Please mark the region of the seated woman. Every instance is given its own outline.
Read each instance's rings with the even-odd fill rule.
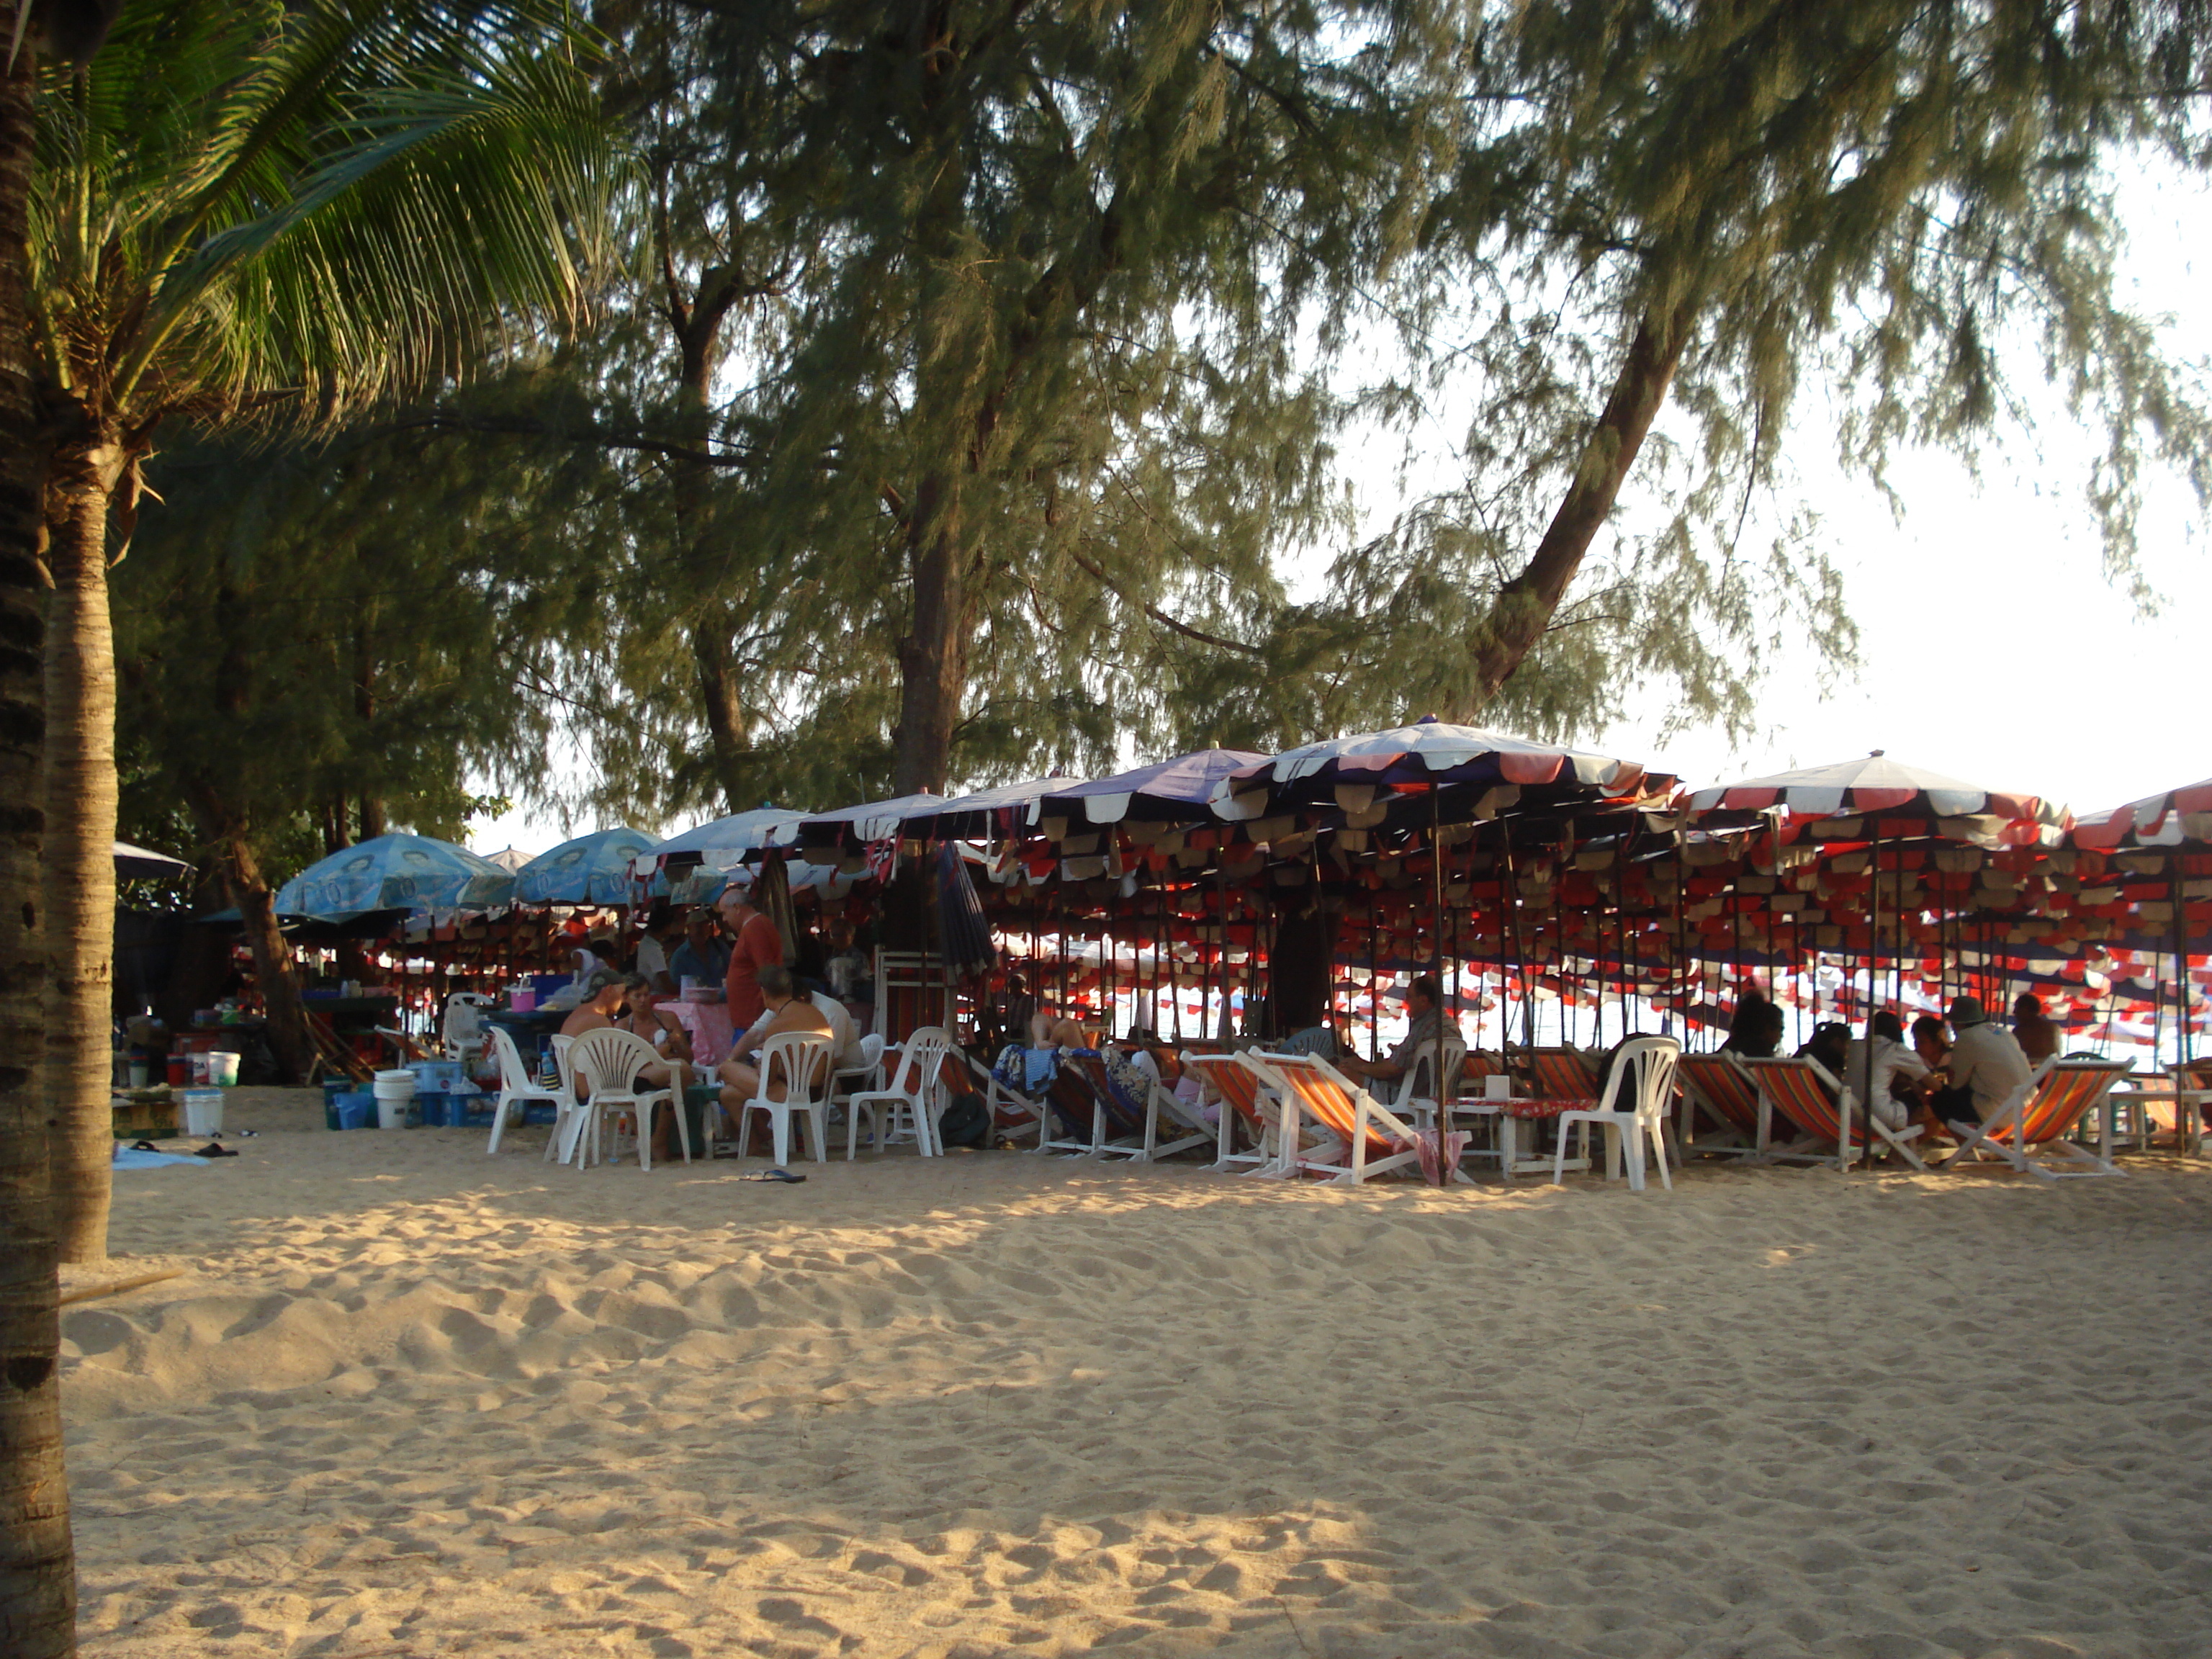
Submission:
[[[1896,1012],[1885,1010],[1876,1012],[1870,1023],[1871,1109],[1877,1120],[1893,1131],[1905,1127],[1923,1098],[1923,1082],[1928,1075],[1928,1066],[1904,1043],[1904,1028]]]
[[[1741,997],[1730,1022],[1728,1039],[1722,1044],[1723,1051],[1737,1053],[1749,1058],[1771,1058],[1778,1053],[1786,1027],[1783,1011],[1757,990],[1747,988]]]
[[[1091,1034],[1075,1018],[1057,1014],[1048,1006],[1038,1010],[1029,1020],[1030,1045],[1032,1049],[1062,1048],[1089,1051],[1096,1046]]]
[[[758,984],[766,1005],[766,1023],[750,1029],[743,1041],[757,1045],[723,1061],[715,1070],[722,1085],[720,1103],[734,1121],[736,1115],[761,1092],[762,1073],[755,1058],[770,1039],[790,1031],[833,1036],[830,1021],[809,997],[799,994],[789,969],[773,963],[758,969]],[[779,1072],[768,1081],[767,1097],[779,1101],[787,1098],[790,1079]],[[824,1056],[825,1066],[832,1056]]]
[[[616,1023],[644,1038],[667,1059],[690,1062],[693,1057],[689,1033],[680,1019],[656,1000],[653,990],[645,975],[635,972],[624,976],[623,982],[628,994],[624,1012]]]
[[[580,1000],[563,1020],[559,1034],[565,1036],[577,1036],[586,1031],[615,1024],[629,994],[620,974],[614,970],[599,967],[583,982]]]

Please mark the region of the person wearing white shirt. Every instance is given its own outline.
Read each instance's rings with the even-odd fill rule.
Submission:
[[[1871,1109],[1875,1118],[1892,1131],[1906,1127],[1914,1107],[1913,1098],[1899,1098],[1894,1091],[1899,1077],[1916,1081],[1926,1079],[1929,1072],[1911,1048],[1905,1044],[1902,1022],[1896,1013],[1886,1010],[1876,1013],[1871,1023]],[[1859,1081],[1862,1059],[1856,1054],[1850,1061],[1850,1076],[1845,1080],[1855,1087]],[[1917,1090],[1908,1090],[1909,1095],[1917,1097]]]

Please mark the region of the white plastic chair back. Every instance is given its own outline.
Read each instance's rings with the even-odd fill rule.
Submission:
[[[1662,1036],[1640,1036],[1629,1039],[1617,1049],[1599,1110],[1633,1113],[1641,1122],[1663,1120],[1673,1101],[1674,1074],[1681,1049],[1678,1040]]]
[[[444,1012],[441,1036],[448,1056],[459,1057],[464,1044],[472,1046],[484,1040],[486,1024],[483,1011],[491,1006],[493,1000],[481,994],[464,992],[449,996]]]
[[[490,1040],[499,1065],[502,1090],[515,1093],[529,1093],[537,1088],[537,1081],[526,1066],[512,1034],[502,1027],[495,1024],[489,1027]]]
[[[571,1039],[566,1059],[571,1072],[580,1073],[594,1100],[610,1093],[623,1096],[632,1094],[639,1072],[646,1066],[659,1063],[660,1057],[651,1045],[634,1033],[614,1026],[591,1030]]]
[[[759,1073],[761,1091],[754,1098],[764,1102],[776,1077],[783,1078],[787,1103],[811,1103],[822,1097],[828,1080],[833,1037],[829,1032],[793,1032],[771,1036],[763,1048]]]

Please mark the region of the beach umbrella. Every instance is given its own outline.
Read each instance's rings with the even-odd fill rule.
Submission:
[[[2015,845],[2055,844],[2067,821],[2063,807],[2025,793],[1995,791],[1892,760],[1881,750],[1863,758],[1787,772],[1692,792],[1688,810],[1692,821],[1724,821],[1731,814],[1745,820],[1779,811],[1786,822],[1845,819],[1873,814],[1915,818],[1951,839]]]
[[[1860,758],[1692,792],[1687,817],[1695,823],[1748,823],[1771,817],[1784,825],[1817,824],[1820,840],[1867,841],[1871,848],[1867,1006],[1869,1018],[1879,1002],[1881,906],[1881,854],[1885,835],[1898,839],[1927,836],[1985,847],[2055,844],[2069,821],[2063,808],[2026,793],[1992,790],[1892,760],[1881,750]],[[1872,1042],[1863,1044],[1860,1097],[1863,1109],[1871,1113]],[[1848,1123],[1845,1144],[1839,1148],[1842,1169],[1849,1169]]]
[[[651,855],[663,865],[680,854],[698,854],[702,861],[727,867],[736,858],[717,859],[714,854],[740,854],[787,842],[805,814],[792,809],[765,806],[720,818],[672,836],[651,849]]]
[[[2077,847],[2100,851],[2124,848],[2172,848],[2212,845],[2212,778],[2143,799],[2075,821],[2071,837]],[[2187,899],[2178,858],[2169,854],[2166,860],[2172,930],[2172,944],[2178,971],[2172,976],[2176,1008],[2176,1057],[2185,1065],[2192,1054]]]
[[[275,897],[276,910],[292,915],[325,915],[402,907],[415,914],[455,906],[465,886],[482,878],[500,884],[511,879],[503,869],[465,848],[444,842],[404,833],[393,833],[364,841],[320,860],[284,884]]]
[[[116,841],[112,843],[114,869],[118,878],[143,879],[171,877],[181,872],[190,872],[193,867],[189,862],[130,844]]]
[[[514,874],[512,898],[517,903],[625,904],[630,902],[633,861],[656,851],[659,844],[654,836],[629,827],[617,827],[579,837],[556,846],[528,862]]]
[[[851,845],[895,841],[900,837],[906,821],[933,811],[945,805],[947,799],[926,791],[828,811],[805,815],[788,835],[781,837],[775,845],[798,844],[809,848],[845,848]]]
[[[1091,782],[1073,783],[1062,781],[1040,800],[1036,814],[1051,835],[1051,820],[1060,820],[1063,832],[1075,825],[1095,826],[1132,821],[1177,822],[1205,819],[1209,817],[1216,785],[1238,772],[1265,763],[1266,757],[1255,752],[1210,747]]]
[[[532,854],[511,845],[497,852],[483,854],[490,861],[512,873],[519,872],[532,860]]]
[[[986,840],[1008,834],[1015,825],[1035,822],[1036,801],[1045,794],[1076,781],[1056,775],[995,787],[944,799],[929,797],[927,809],[903,816],[901,833],[919,838]]]
[[[1214,811],[1224,819],[1242,822],[1303,808],[1333,807],[1357,816],[1370,812],[1396,792],[1423,793],[1442,787],[1486,784],[1513,788],[1553,786],[1616,798],[1636,794],[1646,783],[1643,765],[1427,718],[1407,726],[1306,744],[1231,772],[1215,783],[1209,797]]]
[[[2212,842],[2212,778],[2197,783],[2151,796],[2075,820],[2071,837],[2077,846],[2102,851],[2123,847],[2165,848]]]

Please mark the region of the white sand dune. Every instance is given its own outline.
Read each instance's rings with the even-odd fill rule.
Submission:
[[[1694,1170],[1671,1195],[1593,1186],[1437,1194],[1408,1183],[1348,1191],[1000,1154],[830,1166],[799,1188],[739,1182],[738,1168],[556,1170],[537,1160],[544,1130],[490,1161],[476,1131],[328,1133],[299,1097],[247,1092],[233,1118],[267,1128],[234,1162],[119,1176],[115,1248],[184,1278],[66,1311],[67,1406],[88,1656],[991,1655],[1575,1656],[2197,1659],[2212,1649],[2211,1328],[2204,1294],[2212,1177],[2175,1164],[2053,1190],[2014,1180]]]

